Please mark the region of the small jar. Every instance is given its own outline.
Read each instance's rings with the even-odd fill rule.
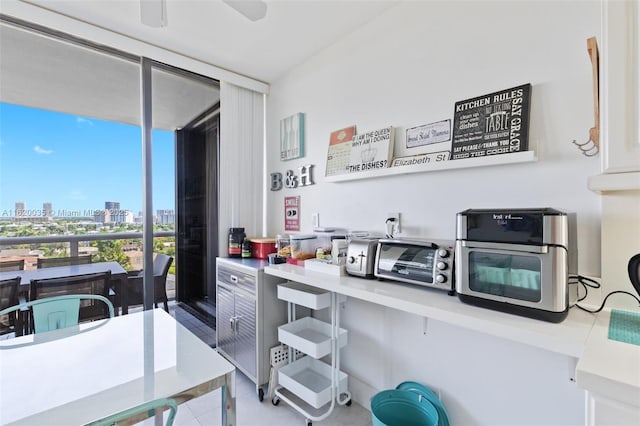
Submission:
[[[287,257],[291,257],[291,251],[290,242],[289,238],[281,235],[277,235],[275,244],[276,246],[276,252],[278,256]]]
[[[244,258],[251,258],[252,256],[252,244],[250,240],[246,238],[245,238],[242,244],[241,253],[241,257]]]
[[[246,236],[244,232],[244,228],[237,227],[239,228],[230,228],[228,238],[228,256],[232,258],[240,258],[242,253],[242,243]]]
[[[332,250],[331,254],[332,258],[332,263],[340,265],[346,265],[347,253],[348,247],[348,243],[346,239],[332,239]]]

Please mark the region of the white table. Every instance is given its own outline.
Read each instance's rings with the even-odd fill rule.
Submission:
[[[74,327],[0,341],[0,424],[25,425],[78,425],[87,423],[158,398],[173,398],[180,403],[222,387],[222,425],[236,425],[235,402],[235,368],[162,309],[155,309],[93,322]]]

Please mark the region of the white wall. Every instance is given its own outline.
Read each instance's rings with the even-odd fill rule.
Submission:
[[[578,214],[579,272],[586,275],[600,275],[600,197],[587,189],[587,177],[599,173],[599,159],[583,157],[570,141],[586,139],[592,120],[591,68],[586,49],[586,38],[600,35],[600,6],[598,2],[404,2],[274,82],[267,103],[268,172],[281,172],[314,163],[316,185],[268,193],[268,232],[273,235],[284,232],[283,197],[301,195],[302,232],[312,230],[311,213],[319,212],[321,225],[382,231],[387,212],[398,211],[402,214],[403,235],[455,239],[455,213],[468,208],[517,207],[551,207]],[[569,367],[564,357],[433,322],[427,337],[422,335],[422,319],[362,302],[349,301],[343,311],[344,326],[350,330],[350,344],[343,352],[344,367],[352,376],[351,386],[356,400],[366,405],[371,392],[396,385],[403,380],[417,380],[441,389],[454,424],[583,424],[583,393],[568,381]],[[540,160],[534,163],[434,172],[328,184],[323,178],[330,131],[356,124],[359,133],[391,125],[396,128],[396,144],[404,146],[404,130],[411,127],[452,117],[454,102],[531,82],[532,86],[530,142]],[[306,157],[282,163],[278,156],[279,120],[296,112],[306,113]]]
[[[311,214],[320,212],[321,226],[335,226],[382,231],[387,211],[402,212],[403,234],[455,239],[455,213],[467,208],[498,207],[551,207],[577,213],[579,225],[579,253],[580,273],[599,276],[599,197],[587,189],[586,178],[599,172],[599,158],[585,158],[570,141],[585,139],[593,122],[590,63],[586,51],[586,38],[599,32],[599,6],[596,2],[548,4],[521,2],[410,2],[402,4],[292,71],[284,78],[274,83],[267,102],[268,172],[283,172],[307,164],[314,164],[316,185],[295,190],[287,189],[269,193],[269,231],[273,234],[283,231],[283,197],[301,194],[302,230],[311,230]],[[356,124],[360,133],[391,125],[396,127],[396,145],[403,145],[405,128],[453,117],[454,102],[522,84],[532,83],[532,101],[530,140],[539,157],[539,162],[486,168],[445,171],[340,183],[324,183],[324,172],[330,131]],[[306,113],[306,157],[281,163],[278,158],[278,120],[297,112]]]

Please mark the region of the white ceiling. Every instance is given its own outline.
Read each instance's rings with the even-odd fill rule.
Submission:
[[[253,23],[220,0],[167,0],[168,26],[161,28],[153,28],[140,24],[140,0],[23,0],[163,48],[196,58],[219,67],[268,83],[274,82],[289,70],[397,4],[399,0],[265,0],[268,6],[266,17]]]
[[[350,1],[308,0],[265,0],[268,6],[265,18],[254,23],[220,0],[167,0],[168,26],[161,28],[152,28],[140,23],[140,0],[21,0],[116,32],[266,83],[272,83],[291,69],[396,4],[398,0],[385,1],[369,0]],[[119,61],[90,49],[81,48],[49,37],[41,37],[9,25],[0,25],[0,101],[25,106],[136,125],[140,124],[139,85],[139,69],[137,62]],[[180,128],[219,101],[219,87],[196,80],[190,80],[160,71],[153,71],[153,127],[169,130]]]
[[[9,25],[0,25],[0,101],[23,106],[135,125],[140,125],[140,71],[138,61],[120,60],[93,50],[35,34]],[[182,127],[219,101],[219,88],[217,82],[206,83],[198,79],[190,79],[155,68],[152,72],[152,128],[171,130]]]

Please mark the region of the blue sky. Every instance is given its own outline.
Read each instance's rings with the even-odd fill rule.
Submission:
[[[104,209],[104,201],[118,201],[122,209],[128,209],[137,215],[142,209],[142,156],[141,131],[139,127],[71,115],[0,103],[0,214],[6,210],[14,211],[16,202],[24,200],[26,209],[42,209],[43,202],[51,202],[55,216],[59,210],[87,210]],[[153,210],[175,208],[175,182],[174,133],[166,131],[154,131],[152,135],[153,169]]]

